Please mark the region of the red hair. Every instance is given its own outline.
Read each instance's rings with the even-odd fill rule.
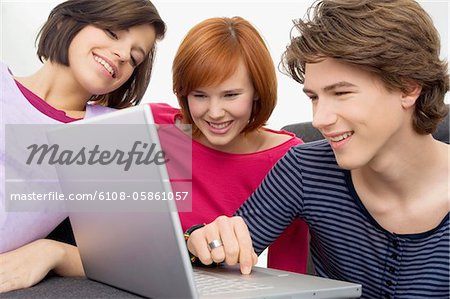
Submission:
[[[266,45],[259,33],[249,22],[239,16],[231,18],[211,18],[201,22],[191,29],[182,42],[177,52],[172,66],[173,76],[173,89],[178,99],[184,122],[193,125],[193,136],[200,134],[190,115],[187,98],[188,94],[196,88],[220,84],[234,74],[241,60],[246,67],[258,99],[254,105],[251,118],[248,125],[244,128],[243,132],[253,131],[264,125],[270,116],[276,104],[277,92],[277,82],[274,64]]]

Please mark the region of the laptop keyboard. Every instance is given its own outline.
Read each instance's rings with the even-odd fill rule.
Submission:
[[[196,284],[198,292],[203,295],[210,295],[232,293],[247,291],[260,290],[264,290],[273,288],[274,287],[265,284],[252,282],[240,279],[221,278],[217,276],[197,270],[198,269],[194,269],[194,277]]]

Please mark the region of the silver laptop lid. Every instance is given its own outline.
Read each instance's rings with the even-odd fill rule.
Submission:
[[[176,206],[173,200],[149,202],[142,212],[130,206],[123,206],[132,212],[122,212],[115,210],[98,211],[104,207],[108,208],[116,202],[106,202],[106,198],[113,199],[115,192],[105,193],[112,190],[104,190],[104,193],[96,194],[97,206],[93,202],[85,203],[85,206],[94,207],[95,212],[73,212],[79,210],[83,202],[74,203],[69,209],[71,221],[85,272],[87,277],[146,297],[163,298],[196,298],[196,294],[190,261],[183,237]],[[49,141],[54,144],[67,144],[67,136],[80,135],[80,125],[88,125],[89,130],[97,130],[96,125],[102,125],[101,130],[119,140],[125,140],[129,135],[138,136],[139,142],[156,145],[156,150],[161,150],[158,134],[149,105],[143,105],[114,112],[90,119],[86,119],[70,125],[64,125],[47,133]],[[145,173],[139,175],[151,176],[148,181],[152,194],[170,194],[171,187],[165,164],[152,164],[145,168]],[[80,175],[77,169],[58,166],[57,170],[63,191],[77,192]],[[127,189],[127,200],[132,204],[141,204],[140,191]],[[89,178],[90,182],[98,179],[98,186],[105,184],[104,177],[110,177],[110,173],[102,173],[100,167],[100,172]],[[122,184],[126,187],[132,183],[133,178],[127,177],[123,182],[116,176],[111,179],[116,188]],[[94,136],[102,146],[106,146],[100,136]],[[108,136],[106,144],[112,139]],[[119,131],[125,131],[126,136]],[[124,171],[124,177],[129,174]],[[102,195],[102,202],[98,196]],[[132,199],[139,199],[135,203]],[[129,139],[135,141],[136,137]]]
[[[357,298],[362,294],[360,285],[270,269],[254,268],[250,276],[241,275],[237,267],[222,267],[215,269],[202,268],[197,269],[219,279],[226,280],[225,284],[248,282],[260,286],[252,290],[244,290],[236,292],[236,288],[214,292],[219,290],[217,286],[211,291],[198,295],[194,280],[193,273],[185,243],[175,203],[171,200],[159,201],[158,212],[140,212],[71,213],[71,221],[87,277],[143,296],[155,298],[318,298]],[[154,122],[148,105],[121,111],[90,120],[91,123],[140,123],[148,124]],[[165,165],[159,165],[157,172],[151,171],[152,175],[157,175],[159,184],[152,183],[152,192],[170,192],[171,188]],[[153,126],[147,126],[148,138],[155,143],[159,143],[157,131]]]

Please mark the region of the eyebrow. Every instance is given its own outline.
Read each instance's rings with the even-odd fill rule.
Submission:
[[[143,48],[139,46],[140,47],[135,47],[135,49],[142,53],[144,60],[145,58],[148,54],[146,54],[146,52]]]
[[[221,93],[239,92],[243,92],[245,90],[242,88],[235,88],[237,89],[232,89],[221,91]],[[194,89],[196,90],[192,90],[192,92],[205,93],[206,93],[205,91],[198,89]]]
[[[242,92],[245,90],[242,88],[238,88],[234,89],[224,90],[223,93],[227,93],[238,92]]]
[[[355,87],[357,86],[353,84],[345,81],[341,81],[331,85],[324,87],[322,90],[327,92],[341,87]],[[313,93],[315,92],[309,89],[305,88],[303,90],[304,93]]]
[[[135,47],[132,48],[135,49],[142,53],[142,54],[144,58],[145,60],[145,58],[148,54],[146,52],[143,47],[139,46]],[[125,28],[127,29],[122,29],[127,32],[131,31],[129,29],[129,28]],[[150,54],[151,49],[149,52]]]

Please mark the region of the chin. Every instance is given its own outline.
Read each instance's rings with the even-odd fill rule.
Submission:
[[[98,88],[92,88],[88,90],[89,92],[90,93],[94,95],[104,95],[110,93],[116,89],[110,90],[112,89]]]
[[[228,146],[229,142],[225,141],[223,142],[211,140],[209,140],[209,142],[212,146],[217,147],[224,147]]]
[[[105,84],[105,82],[102,82],[95,78],[91,78],[93,79],[90,81],[84,81],[79,83],[81,83],[81,87],[87,92],[93,95],[102,95],[107,94],[117,89],[121,85],[117,86],[112,84]]]
[[[342,169],[351,170],[360,168],[366,164],[356,159],[354,158],[356,157],[346,156],[347,157],[339,156],[335,155],[337,163]]]

